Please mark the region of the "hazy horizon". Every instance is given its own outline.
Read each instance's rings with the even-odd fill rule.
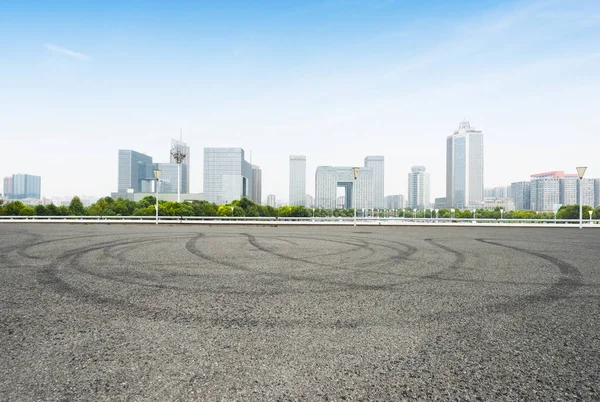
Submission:
[[[263,171],[263,200],[270,194],[288,200],[289,155],[307,156],[307,193],[314,195],[314,174],[318,165],[362,166],[366,155],[385,155],[385,195],[407,194],[407,176],[412,166],[423,165],[431,175],[431,199],[445,196],[446,137],[452,134],[463,119],[484,133],[485,187],[505,186],[539,172],[559,170],[574,174],[576,165],[588,166],[585,178],[600,178],[597,153],[600,129],[600,1],[427,1],[418,3],[388,0],[328,0],[320,1],[199,3],[195,2],[115,2],[57,3],[4,1],[0,5],[0,51],[7,63],[0,63],[0,178],[21,172],[41,176],[43,197],[82,195],[103,197],[117,190],[117,150],[132,149],[152,156],[155,162],[169,162],[170,139],[182,136],[191,148],[190,192],[202,192],[203,147],[241,147]]]

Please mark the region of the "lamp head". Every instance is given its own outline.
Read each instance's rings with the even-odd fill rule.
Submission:
[[[587,167],[577,167],[577,172],[580,179],[582,179],[586,171]]]

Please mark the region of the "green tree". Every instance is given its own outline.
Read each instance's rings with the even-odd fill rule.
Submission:
[[[69,207],[68,207],[70,215],[81,216],[85,215],[85,208],[83,204],[78,196],[74,196],[71,201]]]
[[[37,216],[45,216],[47,213],[46,207],[44,205],[40,204],[37,204],[34,209],[36,217]]]
[[[35,212],[34,208],[25,205],[19,201],[11,201],[4,205],[2,211],[4,215],[9,216],[34,216]]]

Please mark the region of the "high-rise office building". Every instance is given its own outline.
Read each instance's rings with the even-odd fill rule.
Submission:
[[[41,199],[41,177],[27,174],[13,174],[9,181],[5,179],[4,183],[6,192],[10,187],[10,191],[5,196],[10,199],[23,199],[28,198]]]
[[[171,139],[170,163],[175,164],[177,163],[176,159],[174,156],[175,152],[179,152],[185,156],[182,162],[182,176],[181,193],[190,193],[190,147],[184,142],[180,140],[175,139]],[[185,171],[185,177],[183,172]],[[174,190],[177,192],[177,189]]]
[[[291,155],[289,161],[289,206],[306,206],[306,157],[298,155]]]
[[[483,135],[482,131],[476,130],[470,126],[469,122],[464,121],[459,124],[459,129],[452,135],[447,138],[446,204],[458,208],[475,208],[480,207],[484,194],[484,164]]]
[[[275,208],[276,206],[276,196],[272,194],[267,196],[267,205]]]
[[[560,178],[564,176],[564,172],[554,171],[531,175],[530,189],[530,195],[531,209],[535,211],[554,211],[556,207],[560,202]]]
[[[370,209],[373,208],[373,169],[365,167],[360,168],[357,179],[355,181],[352,167],[318,166],[315,178],[315,205],[317,208],[336,209],[337,193],[337,188],[342,186],[345,190],[344,197],[344,208]]]
[[[12,195],[12,177],[5,177],[3,180],[3,196],[8,198],[11,193]]]
[[[250,197],[255,203],[260,204],[262,203],[262,171],[258,165],[252,165],[253,180],[252,192],[252,196]]]
[[[511,183],[511,191],[513,203],[516,210],[531,210],[530,192],[531,194],[531,183],[528,181],[517,182]]]
[[[385,208],[384,189],[384,156],[367,156],[364,160],[364,166],[372,169],[373,173],[373,208],[380,209]]]
[[[151,192],[153,188],[154,174],[154,170],[156,166],[153,162],[152,157],[132,150],[118,150],[118,186],[117,193],[113,193],[114,196],[127,197],[135,192]]]
[[[600,206],[600,179],[594,179],[594,207],[596,207]]]
[[[218,204],[227,204],[235,200],[239,200],[243,197],[251,197],[253,189],[253,176],[252,165],[245,160],[245,154],[243,148],[204,148],[204,196],[206,201]]]
[[[562,173],[559,177],[560,189],[559,202],[563,205],[573,205],[578,203],[579,194],[578,191],[578,183],[579,179],[577,174],[564,174],[564,172],[555,172],[558,173]]]
[[[425,166],[413,166],[408,176],[408,207],[412,209],[426,209],[430,207],[430,181],[429,174],[426,170]]]
[[[306,206],[310,208],[313,208],[314,206],[314,197],[312,195],[308,194],[307,193],[306,200]]]
[[[593,207],[595,202],[595,196],[594,179],[589,179],[583,178],[580,183],[578,178],[577,187],[577,204],[582,203],[582,205],[585,205]],[[582,198],[583,196],[581,203],[579,198],[581,193]],[[580,184],[582,191],[580,193]]]

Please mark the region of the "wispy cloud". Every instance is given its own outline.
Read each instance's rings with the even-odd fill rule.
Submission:
[[[48,50],[52,52],[63,54],[80,60],[87,61],[91,59],[88,55],[70,50],[56,45],[54,44],[46,44],[45,46],[47,50]]]

